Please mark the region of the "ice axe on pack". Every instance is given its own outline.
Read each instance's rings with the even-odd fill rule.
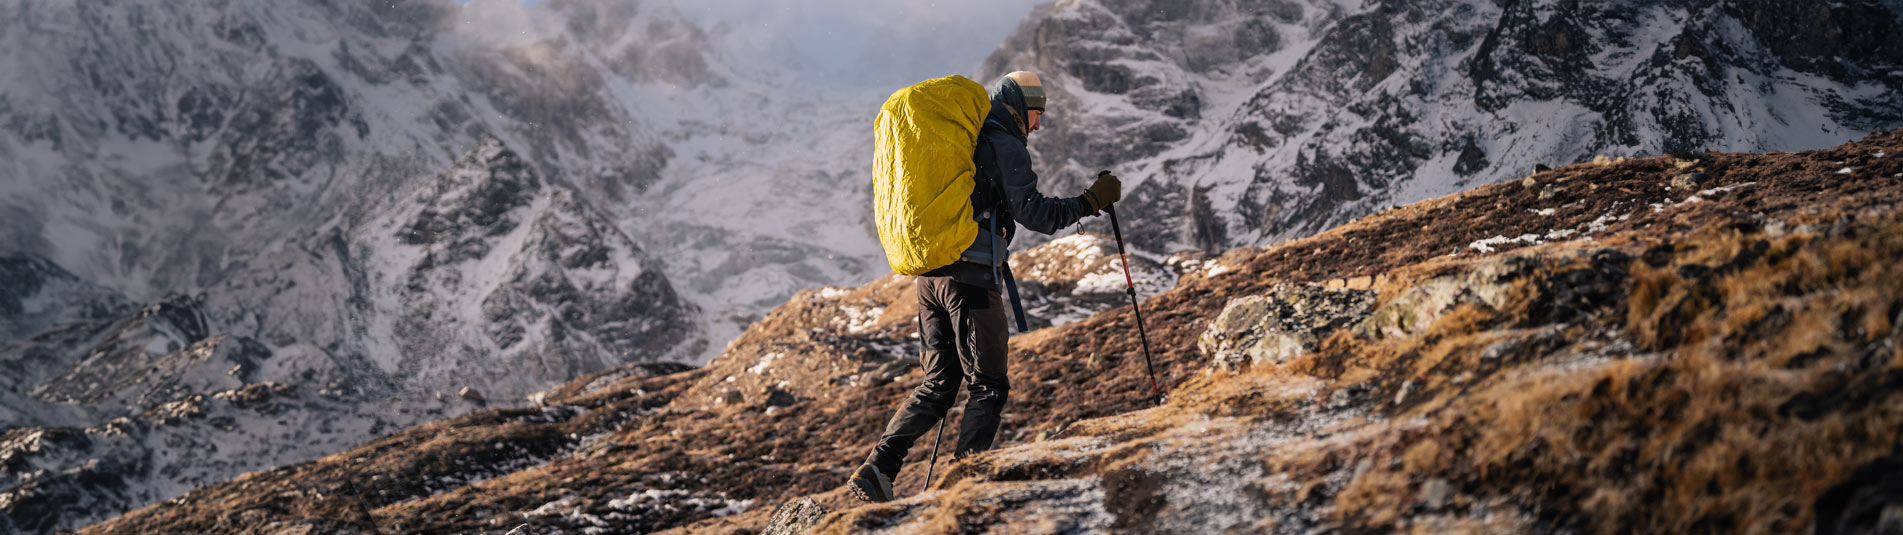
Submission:
[[[1153,362],[1145,328],[1141,317],[1140,308],[1131,274],[1116,212],[1113,204],[1104,207],[1103,211],[1108,214],[1119,254],[1119,258],[1126,276],[1126,292],[1130,299],[1142,346],[1149,376],[1153,402],[1160,406],[1166,401],[1166,397],[1161,391],[1156,380]],[[1099,173],[1099,177],[1111,173],[1106,170]]]

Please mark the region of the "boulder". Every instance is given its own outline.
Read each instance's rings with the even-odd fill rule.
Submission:
[[[1379,308],[1356,328],[1358,333],[1365,337],[1379,339],[1412,336],[1421,332],[1447,312],[1461,304],[1477,304],[1497,308],[1505,303],[1510,293],[1512,281],[1528,273],[1539,264],[1535,259],[1522,257],[1510,257],[1484,263],[1465,276],[1445,276],[1428,279],[1410,288],[1388,303]]]
[[[1694,172],[1676,176],[1669,182],[1674,188],[1691,190],[1697,188],[1710,180],[1710,176],[1704,173]]]
[[[1280,366],[1292,358],[1313,350],[1335,330],[1361,322],[1373,307],[1375,295],[1373,291],[1325,287],[1313,285],[1279,284],[1266,295],[1249,296],[1231,300],[1220,315],[1207,328],[1198,343],[1198,348],[1209,358],[1211,369],[1235,372],[1262,365]]]

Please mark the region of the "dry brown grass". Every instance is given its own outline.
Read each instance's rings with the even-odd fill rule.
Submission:
[[[1363,456],[1394,459],[1355,481],[1337,498],[1346,523],[1391,527],[1404,523],[1419,483],[1430,477],[1446,478],[1468,495],[1502,495],[1543,510],[1553,522],[1603,533],[1790,533],[1811,523],[1812,501],[1859,466],[1891,452],[1903,430],[1903,391],[1898,391],[1894,317],[1903,312],[1903,272],[1894,260],[1903,249],[1903,219],[1894,214],[1858,220],[1839,236],[1774,236],[1728,229],[1699,233],[1635,263],[1622,327],[1644,351],[1574,372],[1551,373],[1494,383],[1443,406],[1422,406],[1407,414],[1431,419],[1429,428],[1371,445]],[[1485,319],[1467,319],[1465,324],[1436,325],[1436,331],[1467,332]],[[1438,345],[1459,346],[1449,335]]]

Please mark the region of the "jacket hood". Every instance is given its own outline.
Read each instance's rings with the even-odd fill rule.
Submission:
[[[1002,76],[992,83],[990,94],[991,110],[987,118],[987,123],[996,123],[998,127],[1018,138],[1025,139],[1028,134],[1028,111],[1022,89],[1016,81],[1008,77]]]

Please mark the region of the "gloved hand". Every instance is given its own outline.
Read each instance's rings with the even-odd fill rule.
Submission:
[[[1111,171],[1106,170],[1100,172],[1095,182],[1080,196],[1092,208],[1092,215],[1097,215],[1105,208],[1121,199],[1121,182]]]

